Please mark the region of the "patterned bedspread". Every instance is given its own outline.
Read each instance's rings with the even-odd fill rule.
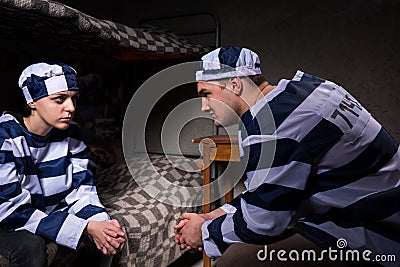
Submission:
[[[56,1],[42,0],[0,0],[0,33],[3,41],[10,41],[10,45],[17,43],[29,49],[33,47],[39,47],[43,50],[51,48],[58,51],[63,47],[64,51],[73,50],[82,53],[96,51],[114,56],[124,60],[171,58],[197,56],[206,53],[209,49],[193,43],[188,39],[168,31],[149,26],[131,27],[111,21],[96,18]]]
[[[184,212],[198,212],[201,208],[186,208],[165,204],[151,197],[137,185],[124,162],[113,166],[104,171],[96,181],[100,198],[111,216],[119,220],[128,236],[127,243],[122,252],[114,261],[121,266],[166,266],[175,260],[183,253],[173,241],[173,228],[179,220],[179,216]],[[177,166],[180,162],[178,157],[174,157],[172,165],[168,159],[163,155],[151,154],[150,158],[152,165],[149,165],[146,160],[140,161],[140,158],[135,160],[135,170],[134,175],[148,176],[149,179],[154,179],[154,168],[165,178],[173,183],[188,186],[200,186],[202,183],[202,176],[201,172],[186,172]],[[201,196],[182,196],[180,197],[201,198]],[[182,160],[182,164],[188,164],[186,161]],[[154,185],[157,186],[157,180]]]

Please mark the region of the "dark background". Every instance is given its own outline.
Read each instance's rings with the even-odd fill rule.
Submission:
[[[400,52],[400,3],[394,0],[328,0],[324,1],[310,0],[301,1],[261,0],[252,1],[224,0],[215,1],[205,0],[198,2],[175,0],[162,2],[117,0],[112,1],[78,0],[59,1],[94,17],[121,23],[133,27],[146,20],[159,17],[206,12],[213,14],[221,21],[221,42],[223,46],[231,45],[248,47],[260,54],[263,73],[271,83],[275,84],[282,78],[292,78],[297,69],[338,83],[349,91],[392,133],[395,138],[400,139],[400,125],[398,117],[400,106],[399,86],[400,82],[399,68]],[[122,62],[103,54],[89,53],[85,52],[69,54],[67,44],[50,54],[74,66],[82,76],[92,73],[99,73],[103,78],[103,86],[115,91],[123,82],[126,103],[143,81],[164,67],[172,65],[182,61],[148,61]],[[39,59],[45,59],[47,53],[39,52],[41,46],[22,51],[9,40],[2,38],[0,42],[0,75],[2,96],[0,100],[0,110],[12,109],[22,102],[23,98],[17,86],[17,80],[20,73],[25,66]],[[191,15],[183,20],[155,21],[161,26],[184,34],[190,32],[213,31],[215,27],[213,17],[205,15]],[[215,33],[208,34],[187,36],[195,42],[208,46],[215,46]],[[194,137],[204,133],[198,129],[191,129],[188,134]],[[181,97],[177,101],[195,96],[195,92],[187,90],[187,96]],[[43,42],[51,42],[51,38],[43,38]],[[206,131],[212,131],[209,126]]]

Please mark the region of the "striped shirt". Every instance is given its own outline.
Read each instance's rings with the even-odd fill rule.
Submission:
[[[47,136],[39,136],[29,132],[23,124],[22,117],[19,121],[12,114],[4,114],[0,119],[0,226],[9,231],[27,230],[64,246],[76,249],[79,241],[88,221],[104,221],[110,219],[99,199],[93,181],[93,175],[87,168],[89,161],[89,150],[80,138],[78,125],[72,123],[66,130],[59,130],[54,127]]]
[[[400,156],[399,145],[371,115],[343,88],[331,82],[298,71],[292,80],[281,80],[276,88],[242,115],[239,136],[241,160],[245,168],[244,181],[247,190],[222,208],[228,213],[212,221],[206,221],[202,227],[204,247],[207,254],[211,258],[220,256],[230,244],[238,242],[257,244],[265,244],[273,242],[289,228],[302,235],[323,248],[337,249],[336,243],[341,237],[347,241],[347,248],[361,251],[368,249],[374,254],[394,254],[400,260]]]

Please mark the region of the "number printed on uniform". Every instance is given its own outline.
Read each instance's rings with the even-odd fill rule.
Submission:
[[[339,119],[339,117],[345,122],[350,129],[351,129],[355,126],[354,125],[359,117],[361,112],[363,109],[357,101],[352,97],[348,94],[345,95],[345,96],[339,104],[338,108],[334,110],[330,117],[331,117],[331,119],[335,120]]]

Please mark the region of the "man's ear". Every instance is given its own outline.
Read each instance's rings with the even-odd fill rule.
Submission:
[[[242,94],[243,86],[242,80],[238,77],[233,77],[235,78],[230,78],[230,82],[232,86],[232,90],[236,95],[240,96]]]
[[[32,103],[28,103],[28,106],[32,109],[36,109],[36,107],[35,102],[30,102]]]

